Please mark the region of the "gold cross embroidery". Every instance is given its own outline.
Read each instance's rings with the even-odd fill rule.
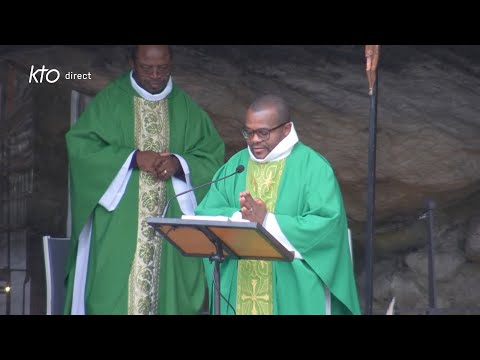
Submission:
[[[257,310],[257,306],[258,300],[256,299],[267,301],[269,301],[269,295],[267,294],[263,295],[259,295],[257,292],[256,285],[257,287],[258,280],[254,279],[252,281],[252,289],[251,296],[247,295],[241,295],[242,301],[249,300],[251,300],[253,304],[252,308],[252,312],[253,316],[258,314]]]

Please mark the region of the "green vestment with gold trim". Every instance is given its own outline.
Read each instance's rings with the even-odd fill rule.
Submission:
[[[209,181],[224,161],[224,144],[208,115],[183,91],[175,85],[166,99],[156,102],[149,101],[140,97],[131,85],[129,71],[98,93],[66,136],[70,167],[72,215],[72,233],[71,250],[67,268],[65,314],[70,313],[79,234],[90,215],[93,222],[85,296],[86,314],[197,314],[203,304],[206,285],[203,266],[201,259],[182,256],[170,243],[157,237],[145,219],[160,214],[167,199],[174,195],[171,179],[165,182],[157,181],[150,175],[134,168],[120,203],[112,212],[97,204],[128,157],[135,149],[174,153],[183,157],[189,165],[192,187]],[[173,218],[182,216],[178,202],[173,200],[166,216]],[[204,197],[209,188],[205,187],[194,191],[198,202]]]
[[[331,293],[331,314],[361,314],[349,247],[347,221],[341,192],[332,168],[326,159],[309,147],[299,142],[295,145],[287,158],[269,163],[259,163],[251,161],[247,148],[236,154],[215,174],[215,179],[233,173],[238,165],[245,165],[247,171],[212,185],[208,193],[196,210],[196,215],[214,215],[231,216],[240,209],[239,193],[246,190],[265,201],[268,211],[274,214],[281,231],[303,257],[292,262],[239,260],[226,258],[220,265],[221,287],[221,314],[325,314],[325,287]],[[210,309],[213,310],[214,291],[212,287],[213,263],[204,260],[210,297]]]

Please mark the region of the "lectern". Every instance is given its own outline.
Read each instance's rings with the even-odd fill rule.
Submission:
[[[214,315],[220,315],[220,264],[225,258],[280,261],[293,261],[294,253],[288,250],[259,223],[227,220],[206,220],[163,218],[156,217],[147,219],[147,223],[154,228],[157,233],[176,247],[184,256],[208,258],[210,261],[214,261]]]

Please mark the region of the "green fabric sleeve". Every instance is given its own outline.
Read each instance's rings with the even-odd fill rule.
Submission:
[[[111,117],[114,113],[109,105],[97,106],[103,96],[99,96],[91,101],[90,105],[67,134],[66,138],[67,148],[70,164],[71,186],[73,223],[81,227],[111,183],[128,157],[135,149],[132,140],[131,146],[119,145],[125,143],[121,135],[123,133],[115,130],[125,127],[120,122],[112,121]],[[75,229],[77,236],[80,229]]]

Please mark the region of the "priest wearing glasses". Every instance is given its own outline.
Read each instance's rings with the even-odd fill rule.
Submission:
[[[322,155],[299,141],[286,100],[275,95],[263,95],[255,100],[246,111],[245,125],[241,132],[248,146],[236,154],[216,172],[215,179],[234,172],[238,165],[244,165],[247,170],[228,181],[214,183],[196,210],[197,215],[218,215],[244,219],[261,224],[295,256],[293,262],[225,259],[221,264],[221,314],[254,315],[299,315],[360,314],[360,309],[348,239],[348,225],[341,192],[332,167]],[[212,310],[214,294],[212,275],[214,263],[204,260]]]

